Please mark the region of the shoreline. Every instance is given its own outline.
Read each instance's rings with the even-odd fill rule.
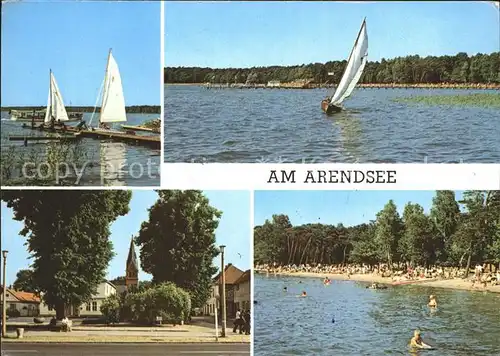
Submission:
[[[371,283],[377,283],[396,287],[401,285],[397,285],[389,278],[371,274],[352,274],[349,279],[345,274],[318,273],[312,272],[285,272],[273,273],[260,270],[256,270],[253,272],[260,274],[269,274],[292,277],[316,278],[321,279],[327,277],[332,280],[353,281]],[[436,288],[460,290],[475,291],[483,292],[486,291],[496,293],[500,293],[500,285],[483,287],[471,287],[471,282],[460,279],[443,279],[439,280],[431,279],[416,279],[402,285],[420,285],[428,287]]]
[[[490,90],[500,90],[500,83],[496,84],[478,83],[461,84],[443,83],[439,83],[435,84],[431,83],[406,84],[390,83],[385,84],[379,83],[362,83],[357,85],[358,88],[369,89],[393,89],[397,88],[406,89],[467,89]],[[322,89],[336,88],[336,85],[327,86],[321,85],[312,85],[308,87],[292,86],[272,87],[268,87],[264,84],[257,84],[256,86],[250,85],[246,86],[242,83],[239,83],[229,87],[225,84],[211,84],[213,88],[219,88],[219,87],[231,89],[251,89],[255,88],[262,89]],[[166,83],[165,81],[164,86],[200,86],[205,87],[207,83]]]

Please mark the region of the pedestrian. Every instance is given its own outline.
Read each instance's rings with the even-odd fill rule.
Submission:
[[[251,319],[250,310],[247,310],[245,313],[245,333],[246,335],[250,335],[250,325]]]
[[[233,326],[233,333],[236,333],[239,327],[239,329],[241,334],[242,325],[241,312],[239,308],[236,312],[236,315]]]

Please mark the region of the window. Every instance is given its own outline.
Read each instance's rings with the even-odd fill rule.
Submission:
[[[92,311],[97,311],[97,301],[93,301],[92,304]]]
[[[91,310],[91,306],[90,303],[86,303],[86,311],[90,311]]]
[[[15,307],[17,307],[15,303],[11,303],[9,306],[10,310],[16,310],[17,308]]]
[[[239,284],[235,286],[237,287],[235,288],[237,292],[238,290],[239,292]]]

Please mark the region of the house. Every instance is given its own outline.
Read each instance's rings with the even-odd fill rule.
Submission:
[[[6,293],[6,299],[7,315],[14,317],[18,316],[27,317],[39,316],[39,310],[40,298],[36,294],[27,292],[19,291],[12,289],[7,288]],[[0,300],[3,307],[3,285]]]
[[[272,88],[277,87],[279,88],[281,84],[280,81],[276,80],[272,80],[267,83],[267,87],[271,87]]]
[[[235,282],[245,273],[230,263],[225,268],[225,282],[226,304],[226,318],[234,318],[236,314],[235,295]],[[221,287],[222,273],[219,273],[213,280],[212,292],[211,296],[206,303],[203,309],[204,315],[215,315],[215,311],[220,308],[220,295],[222,295]]]
[[[116,287],[111,283],[106,281],[99,284],[96,294],[92,295],[91,300],[79,306],[69,306],[66,312],[67,316],[78,317],[101,316],[102,314],[100,310],[100,307],[103,301],[108,297],[116,293]],[[54,309],[50,308],[42,301],[40,304],[40,316],[55,316],[56,314]]]
[[[234,299],[235,306],[236,310],[240,309],[241,310],[250,310],[251,302],[251,273],[250,269],[243,273],[239,279],[235,282]]]

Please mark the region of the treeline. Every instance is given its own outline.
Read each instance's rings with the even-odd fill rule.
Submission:
[[[469,57],[466,53],[461,52],[454,56],[428,56],[423,58],[417,55],[401,57],[373,62],[368,62],[359,83],[401,83],[405,84],[420,83],[500,83],[500,51],[489,54],[478,54]],[[275,80],[282,82],[292,82],[296,80],[306,79],[319,84],[328,84],[339,83],[347,62],[347,60],[323,63],[315,63],[292,66],[278,66],[243,68],[231,68],[223,69],[188,67],[168,67],[164,69],[164,83],[204,83],[208,82],[221,84],[232,83],[265,84],[270,81]],[[333,72],[333,76],[327,74]]]
[[[161,106],[143,105],[134,105],[132,106],[126,106],[126,113],[141,113],[145,114],[154,113],[161,113]],[[20,110],[18,111],[39,110],[45,110],[47,106],[14,106],[10,107],[1,107],[1,111]],[[88,113],[94,112],[94,107],[89,106],[66,106],[66,110],[69,112],[90,112]],[[95,109],[96,112],[100,112],[100,106]]]
[[[437,191],[429,215],[425,214],[422,206],[408,202],[401,217],[393,201],[389,201],[377,215],[376,220],[350,227],[341,225],[309,224],[293,227],[287,215],[275,215],[261,226],[256,226],[254,232],[254,264],[275,263],[282,265],[363,263],[373,265],[380,263],[399,264],[408,263],[414,266],[440,265],[445,266],[466,266],[468,270],[472,263],[489,263],[500,264],[500,191],[465,191],[461,201],[456,201],[454,191]],[[459,209],[461,204],[464,212]]]

